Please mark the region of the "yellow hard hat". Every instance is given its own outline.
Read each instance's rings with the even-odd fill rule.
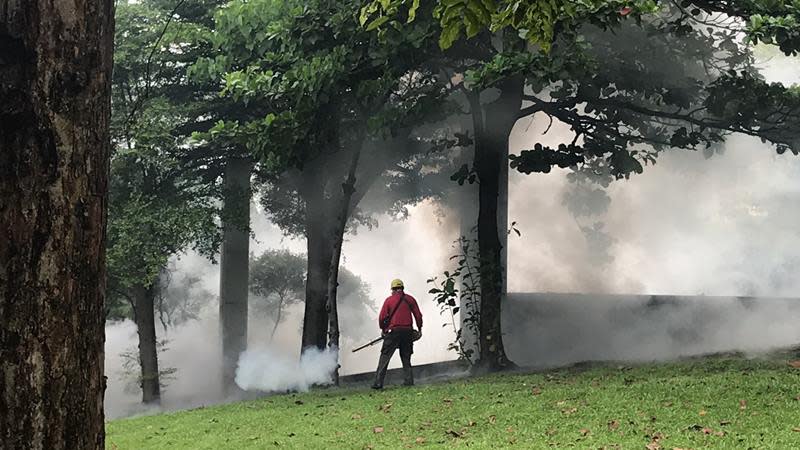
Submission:
[[[402,280],[398,279],[394,279],[391,283],[391,287],[392,289],[399,288],[404,288],[404,285]]]

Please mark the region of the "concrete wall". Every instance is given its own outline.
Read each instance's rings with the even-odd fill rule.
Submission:
[[[800,344],[800,299],[674,296],[551,294],[509,293],[503,313],[504,341],[511,360],[523,366],[550,367],[593,360],[643,361],[670,359],[686,356],[729,351],[741,351],[753,353]]]

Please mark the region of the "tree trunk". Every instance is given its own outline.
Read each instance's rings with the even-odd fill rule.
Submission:
[[[361,153],[360,144],[354,151],[347,177],[341,186],[342,192],[336,220],[331,228],[333,249],[330,265],[326,295],[327,299],[328,322],[328,347],[334,350],[338,354],[340,335],[337,302],[338,278],[343,242],[343,237],[351,209],[351,202],[355,189],[356,179],[355,175]],[[335,385],[339,385],[338,363],[333,375]]]
[[[105,235],[108,183],[110,84],[113,43],[113,1],[77,0],[71,2],[19,1],[0,0],[0,378],[0,449],[104,449],[103,395],[105,386],[103,370],[105,271]]]
[[[478,236],[480,285],[481,296],[479,322],[479,351],[478,368],[490,370],[501,370],[515,367],[505,353],[502,336],[501,315],[504,280],[503,248],[499,234],[508,232],[498,226],[499,220],[498,202],[501,189],[500,183],[503,166],[508,164],[508,137],[516,121],[516,115],[521,106],[524,83],[522,77],[511,77],[499,85],[500,97],[489,105],[480,105],[476,93],[472,95],[471,103],[475,132],[475,160],[474,165],[479,182]]]
[[[277,307],[277,312],[276,316],[275,323],[271,332],[270,337],[269,343],[272,343],[275,334],[282,317],[282,311],[284,300],[283,296],[279,296],[279,301]]]
[[[224,393],[231,394],[238,392],[235,382],[235,375],[239,356],[247,348],[248,320],[249,243],[250,202],[251,194],[250,179],[252,163],[248,158],[230,157],[226,165],[224,186],[223,225],[223,237],[220,272],[220,308],[219,312],[222,343],[223,375],[222,380]]]
[[[331,260],[333,253],[333,249],[328,239],[329,216],[324,196],[324,183],[315,175],[316,171],[307,168],[304,185],[301,191],[306,205],[307,271],[305,305],[301,352],[311,347],[315,347],[321,350],[325,348],[327,340],[328,315],[326,309],[326,299]]]
[[[134,313],[139,341],[139,357],[141,372],[142,402],[146,404],[160,403],[160,386],[155,317],[155,286],[136,285],[132,289],[135,304]]]

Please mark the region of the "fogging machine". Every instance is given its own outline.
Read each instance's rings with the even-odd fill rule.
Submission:
[[[365,348],[373,345],[385,339],[388,333],[377,338],[362,346],[352,350],[352,352],[356,352]],[[419,340],[421,337],[421,332],[417,330],[412,330],[412,340],[415,341]]]
[[[353,353],[373,345],[381,341],[385,338],[385,335],[383,335],[379,337],[362,346],[352,350]]]

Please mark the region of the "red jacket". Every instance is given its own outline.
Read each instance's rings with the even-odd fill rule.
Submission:
[[[388,331],[395,329],[413,329],[412,318],[412,313],[416,322],[418,330],[422,328],[422,315],[415,299],[410,294],[405,294],[405,299],[401,301],[402,292],[399,291],[394,293],[384,301],[378,320],[379,328],[383,328],[381,324],[393,311],[395,311],[387,328],[382,331]]]

